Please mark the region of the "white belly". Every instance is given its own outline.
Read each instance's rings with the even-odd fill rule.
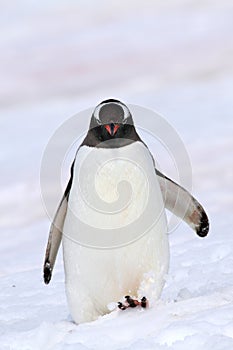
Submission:
[[[169,255],[164,206],[152,159],[146,147],[140,141],[117,149],[99,149],[82,146],[77,154],[74,169],[73,182],[69,197],[69,204],[63,230],[63,250],[66,280],[66,291],[71,314],[75,322],[79,323],[93,320],[108,312],[107,305],[111,302],[120,300],[123,296],[128,294],[137,297],[142,297],[144,292],[146,297],[155,299],[159,297],[164,283],[164,276],[167,272],[169,259]],[[150,278],[146,281],[145,274],[150,273]],[[148,283],[153,284],[153,290],[149,287]]]

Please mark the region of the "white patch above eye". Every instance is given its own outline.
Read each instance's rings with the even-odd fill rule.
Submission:
[[[103,106],[112,103],[110,104],[115,104],[120,106],[123,109],[124,113],[123,123],[125,123],[127,119],[130,115],[130,111],[129,110],[125,105],[120,102],[114,102],[110,101],[105,103],[100,103],[95,109],[93,114],[98,124],[102,124],[100,120],[99,115],[100,110]]]

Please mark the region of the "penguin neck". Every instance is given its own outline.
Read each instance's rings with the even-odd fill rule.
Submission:
[[[103,138],[101,127],[102,126],[98,126],[90,129],[89,130],[85,138],[80,146],[86,146],[100,148],[118,148],[126,146],[138,141],[142,142],[133,125],[125,125],[123,131],[118,133],[115,137]]]

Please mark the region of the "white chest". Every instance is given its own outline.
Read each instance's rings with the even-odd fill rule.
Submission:
[[[121,148],[113,149],[100,149],[84,146],[77,152],[74,168],[73,182],[69,197],[69,202],[67,215],[65,225],[66,234],[82,244],[90,246],[97,246],[104,247],[109,244],[115,246],[119,246],[135,240],[146,232],[155,222],[159,217],[163,208],[162,198],[153,163],[151,156],[147,148],[141,142],[137,142]]]

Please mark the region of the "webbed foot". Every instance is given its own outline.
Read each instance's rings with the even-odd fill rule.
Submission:
[[[125,295],[126,302],[124,305],[122,302],[118,302],[118,308],[121,308],[119,309],[124,310],[130,307],[133,308],[137,307],[138,306],[142,306],[140,307],[144,308],[148,307],[148,302],[146,297],[145,296],[139,301],[136,299],[134,299],[127,295],[126,297]]]

